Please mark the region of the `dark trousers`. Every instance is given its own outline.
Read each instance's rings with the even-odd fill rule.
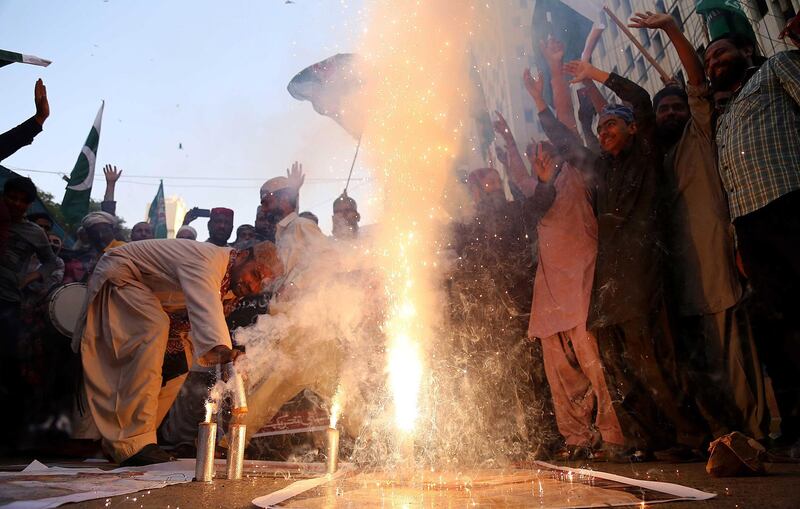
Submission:
[[[20,392],[23,386],[19,364],[18,343],[21,326],[21,311],[19,302],[12,302],[0,301],[0,322],[2,329],[0,345],[0,407],[9,411],[19,407]],[[17,447],[23,425],[17,411],[17,417],[2,419],[0,426],[0,451],[11,450]]]
[[[702,446],[704,434],[693,413],[681,408],[681,397],[670,377],[665,373],[674,367],[674,347],[671,343],[671,338],[664,330],[665,318],[662,313],[594,329],[604,364],[607,383],[623,434],[630,445],[641,449],[658,450],[671,445],[674,441],[695,448]]]
[[[758,210],[734,220],[741,257],[754,293],[753,313],[754,331],[761,358],[772,381],[782,420],[782,431],[786,438],[792,440],[800,438],[800,378],[796,372],[800,363],[800,191],[793,191]]]

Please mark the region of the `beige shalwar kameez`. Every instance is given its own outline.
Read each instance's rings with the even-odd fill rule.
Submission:
[[[168,302],[174,302],[176,294],[183,294],[192,329],[191,340],[195,359],[202,363],[204,355],[219,344],[231,348],[231,340],[225,320],[220,294],[221,285],[229,263],[231,250],[209,244],[176,239],[139,241],[111,250],[100,259],[90,280],[84,309],[85,321],[81,320],[73,338],[73,349],[80,348],[89,410],[102,437],[104,449],[118,462],[129,458],[147,444],[155,443],[159,414],[158,407],[161,388],[161,371],[169,329],[169,319],[162,306]]]

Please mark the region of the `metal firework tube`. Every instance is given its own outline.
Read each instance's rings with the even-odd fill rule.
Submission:
[[[245,447],[246,429],[246,425],[242,424],[231,424],[229,428],[229,444],[227,460],[227,480],[238,480],[242,478],[242,473]]]
[[[327,458],[326,465],[328,474],[332,474],[336,472],[338,468],[339,440],[340,434],[339,430],[333,428],[329,428],[326,430],[327,452]]]
[[[236,415],[244,414],[248,412],[246,395],[244,382],[240,373],[238,373],[233,363],[225,364],[229,374],[233,381],[232,406],[232,413]]]
[[[211,483],[213,481],[214,473],[214,455],[216,444],[216,440],[217,424],[212,422],[201,422],[199,425],[195,473],[195,477],[194,481]]]

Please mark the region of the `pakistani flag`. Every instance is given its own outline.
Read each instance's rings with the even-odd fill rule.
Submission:
[[[150,206],[148,216],[148,222],[151,226],[154,234],[154,238],[161,239],[167,238],[167,232],[166,215],[163,180],[160,183],[157,193]]]
[[[61,209],[64,217],[68,223],[77,224],[88,212],[89,200],[94,179],[96,155],[98,148],[104,102],[103,102],[97,114],[93,125],[69,178]]]
[[[315,111],[333,119],[355,138],[359,139],[362,133],[365,115],[360,94],[364,85],[359,57],[354,54],[338,54],[302,70],[289,82],[287,89],[296,100],[309,100]]]
[[[4,50],[0,49],[0,67],[14,63],[24,63],[46,67],[50,65],[51,61],[34,56]]]

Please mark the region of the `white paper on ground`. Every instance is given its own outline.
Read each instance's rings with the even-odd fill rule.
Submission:
[[[541,461],[535,461],[534,463],[550,469],[559,470],[585,476],[600,478],[619,482],[668,494],[679,498],[668,500],[662,502],[669,502],[681,500],[693,500],[698,501],[707,500],[716,497],[716,494],[705,492],[692,488],[676,484],[664,482],[641,480],[604,472],[579,468],[561,467]],[[657,503],[662,501],[649,501],[648,504]]]
[[[293,483],[292,484],[272,493],[257,498],[252,500],[252,504],[261,508],[271,508],[285,501],[328,482],[337,479],[345,474],[350,469],[346,467],[342,467],[335,473],[331,475],[325,474],[323,477],[300,480]]]
[[[0,489],[7,498],[15,498],[15,500],[0,507],[4,509],[49,509],[68,503],[104,498],[134,493],[144,490],[158,489],[169,485],[190,482],[194,474],[194,460],[190,459],[141,467],[120,468],[113,470],[103,470],[96,468],[80,468],[48,467],[35,459],[22,472],[0,472]],[[75,480],[71,480],[67,483],[47,480],[55,476],[75,476]],[[37,489],[45,496],[48,491],[55,492],[71,491],[71,493],[36,498]],[[142,473],[136,477],[124,478],[113,474]],[[107,480],[100,477],[92,477],[86,474],[107,475]],[[14,497],[11,490],[17,491],[21,496]]]
[[[668,494],[677,498],[660,501],[655,500],[646,502],[649,504],[682,500],[693,501],[707,500],[716,497],[716,494],[705,492],[692,488],[676,484],[663,482],[639,480],[609,473],[585,469],[556,466],[542,461],[536,461],[535,463],[545,468],[569,472],[582,476],[601,478]],[[333,476],[326,476],[298,481],[276,492],[256,498],[251,502],[256,506],[262,508],[271,508],[292,498],[338,478],[353,468],[339,469]]]

